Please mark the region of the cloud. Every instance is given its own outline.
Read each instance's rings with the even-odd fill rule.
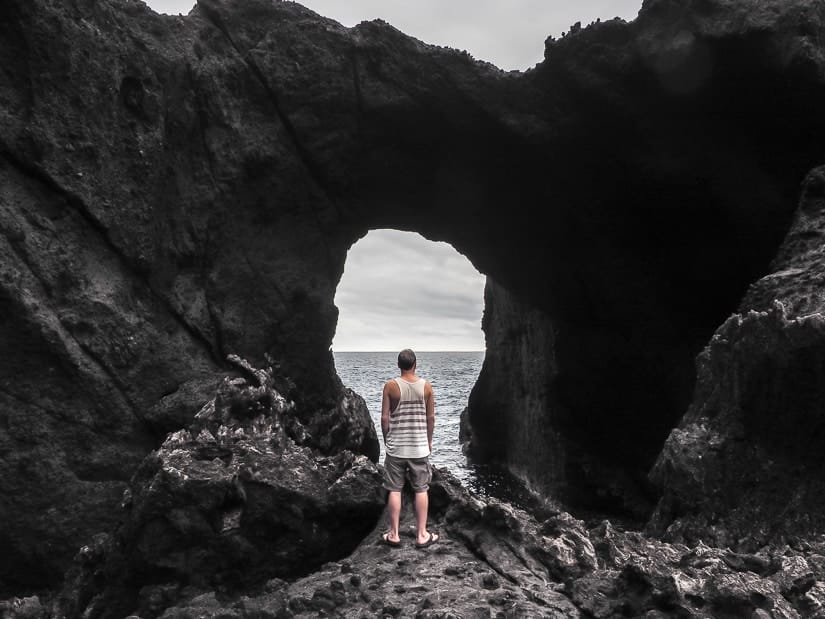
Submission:
[[[150,0],[145,3],[156,12],[160,13],[164,13],[172,15],[176,15],[180,14],[187,15],[196,4],[195,0]]]
[[[339,310],[339,321],[332,348],[336,351],[355,350],[363,351],[384,350],[392,351],[407,347],[419,350],[484,350],[484,341],[480,326],[483,309],[483,290],[485,278],[472,267],[468,260],[448,244],[427,241],[418,234],[391,230],[380,230],[371,232],[353,246],[348,255],[344,272],[336,293],[335,303]]]

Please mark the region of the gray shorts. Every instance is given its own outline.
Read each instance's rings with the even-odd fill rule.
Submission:
[[[384,465],[384,488],[389,491],[402,491],[405,483],[405,478],[409,480],[413,493],[428,492],[432,474],[428,457],[409,459],[386,455]]]

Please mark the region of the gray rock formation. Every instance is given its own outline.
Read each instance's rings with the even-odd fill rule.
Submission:
[[[825,460],[825,419],[822,412],[825,399],[825,326],[823,286],[825,282],[825,168],[817,168],[806,178],[799,210],[768,274],[752,284],[738,310],[719,328],[697,361],[698,381],[693,403],[680,424],[671,433],[651,474],[663,491],[650,530],[669,539],[692,542],[700,540],[723,547],[753,549],[772,543],[794,543],[825,534]]]
[[[254,588],[274,577],[289,578],[305,575],[328,561],[345,558],[375,525],[385,508],[379,470],[367,457],[344,450],[329,458],[306,446],[307,432],[297,418],[295,406],[275,390],[272,370],[257,370],[241,359],[233,358],[245,376],[223,381],[216,396],[196,416],[193,426],[170,434],[159,448],[148,455],[136,472],[122,502],[119,527],[81,549],[67,578],[57,615],[120,618],[134,610],[146,616],[158,585],[163,590],[187,586],[202,590],[233,591]]]
[[[587,508],[644,510],[648,471],[695,396],[685,429],[718,381],[732,391],[714,395],[723,408],[740,400],[735,371],[701,367],[697,385],[694,359],[756,281],[766,273],[796,210],[799,183],[820,160],[825,136],[825,55],[818,35],[825,21],[821,2],[793,1],[647,0],[635,20],[598,22],[546,43],[545,61],[525,72],[505,72],[456,50],[427,45],[378,20],[347,29],[294,3],[263,0],[201,0],[187,17],[159,16],[135,0],[4,0],[0,10],[0,395],[0,591],[24,593],[59,583],[77,548],[118,525],[120,496],[146,455],[190,422],[229,372],[230,353],[274,369],[277,391],[294,404],[304,446],[334,460],[346,452],[374,457],[378,446],[363,402],[340,385],[329,350],[338,314],[333,301],[348,249],[371,228],[397,228],[451,243],[488,277],[487,363],[468,412],[473,453],[500,460],[536,488]],[[766,334],[765,365],[742,370],[756,386],[747,396],[762,404],[745,432],[776,438],[759,469],[790,476],[800,461],[797,426],[815,418],[818,353],[801,342],[818,336],[818,318],[797,314],[817,297],[807,293],[782,310],[730,320],[720,334]],[[736,496],[744,479],[763,482],[741,470],[693,487],[676,472],[698,470],[688,456],[680,465],[670,438],[663,459],[671,461],[656,522],[667,523],[717,507],[696,493]],[[774,296],[772,285],[815,288],[816,273],[795,280],[792,267],[758,291],[759,313]],[[709,359],[737,359],[717,337]],[[787,404],[802,408],[774,417]]]
[[[694,361],[716,329],[738,307],[750,284],[766,273],[791,220],[805,173],[821,161],[821,148],[813,144],[823,136],[823,121],[814,110],[825,94],[822,57],[814,36],[824,22],[821,6],[810,2],[737,3],[645,1],[637,19],[627,24],[616,21],[590,25],[546,45],[545,61],[521,78],[541,94],[542,117],[555,133],[541,141],[541,166],[529,180],[535,189],[508,202],[508,221],[501,223],[501,265],[515,263],[506,276],[501,267],[488,271],[498,285],[493,287],[487,344],[489,361],[472,395],[468,417],[479,454],[487,452],[515,469],[536,488],[549,488],[582,506],[642,510],[657,495],[645,479],[669,432],[691,403],[695,376]],[[503,240],[519,216],[525,233],[518,244]],[[525,362],[522,333],[529,331],[531,355]],[[536,338],[537,319],[546,337]],[[525,419],[532,430],[523,442]]]
[[[383,518],[346,559],[329,561],[310,574],[295,578],[274,578],[239,592],[198,583],[184,584],[166,572],[164,580],[145,585],[132,598],[122,595],[112,601],[131,601],[116,612],[99,599],[83,609],[85,617],[126,616],[129,611],[143,618],[185,619],[230,617],[239,619],[331,616],[356,619],[364,616],[437,618],[442,617],[692,617],[818,617],[825,609],[825,545],[817,540],[804,550],[780,544],[748,553],[696,544],[667,543],[639,532],[612,525],[609,521],[586,522],[546,505],[530,513],[494,499],[471,495],[451,474],[436,470],[431,492],[430,528],[439,531],[441,539],[425,551],[413,547],[414,518],[410,495],[405,495],[402,516],[402,548],[392,548],[376,543],[385,526]],[[79,616],[31,599],[17,601],[50,616]],[[21,611],[11,619],[24,617]]]

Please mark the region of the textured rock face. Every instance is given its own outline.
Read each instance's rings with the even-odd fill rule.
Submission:
[[[722,546],[751,548],[781,541],[810,538],[825,532],[823,501],[825,465],[825,421],[821,412],[825,389],[825,323],[822,287],[825,231],[825,168],[816,168],[806,179],[800,206],[790,230],[768,274],[752,285],[736,313],[719,328],[697,361],[698,381],[693,405],[677,428],[672,431],[651,474],[664,492],[651,524],[651,530],[673,539],[713,543]]]
[[[369,456],[377,453],[365,407],[341,388],[329,351],[337,314],[333,299],[349,247],[371,228],[409,229],[453,245],[494,281],[488,346],[490,362],[469,414],[478,453],[497,455],[541,488],[569,488],[588,478],[595,495],[611,484],[591,463],[643,480],[669,432],[687,408],[694,384],[694,357],[770,262],[794,211],[800,178],[817,163],[825,135],[823,57],[817,35],[825,20],[820,2],[649,1],[636,20],[598,23],[547,44],[545,61],[527,73],[505,73],[451,49],[428,46],[377,20],[348,29],[290,2],[202,0],[187,18],[158,16],[134,0],[94,1],[5,0],[0,7],[0,340],[0,588],[33,587],[58,579],[76,547],[116,523],[115,505],[136,467],[167,433],[186,426],[226,373],[228,353],[272,365],[283,379],[277,390],[294,402],[308,445],[334,455],[346,447]],[[493,394],[501,407],[495,416],[482,402]],[[508,425],[507,443],[490,439]],[[510,342],[509,331],[531,334]]]
[[[821,159],[808,134],[822,136],[823,123],[811,106],[823,96],[822,56],[813,34],[823,23],[822,7],[814,3],[760,3],[759,8],[726,2],[646,2],[636,20],[629,24],[607,22],[547,43],[546,61],[524,76],[541,93],[543,109],[556,112],[549,123],[558,133],[547,143],[540,174],[545,192],[525,214],[524,228],[534,232],[518,245],[503,244],[524,267],[505,278],[499,269],[489,271],[499,285],[494,294],[515,296],[496,303],[500,325],[523,325],[524,306],[542,309],[553,335],[534,347],[555,360],[554,376],[539,362],[533,378],[511,378],[501,372],[484,372],[478,395],[521,404],[529,398],[519,388],[530,383],[546,395],[532,428],[547,438],[542,452],[554,452],[562,442],[565,474],[547,475],[543,467],[556,456],[540,454],[527,478],[556,482],[560,490],[590,486],[577,481],[595,479],[598,490],[585,502],[641,503],[635,497],[646,494],[646,476],[671,428],[689,406],[695,377],[694,360],[714,331],[738,305],[749,284],[765,274],[797,204],[800,180]],[[492,420],[487,436],[502,436],[522,421],[499,411],[495,419],[475,395],[468,417],[475,436],[485,436],[475,418]],[[517,360],[519,347],[507,341],[507,327],[487,334],[492,365],[508,367],[497,359]],[[630,478],[612,489],[607,469]],[[536,211],[548,218],[547,226],[525,221]],[[503,458],[519,468],[520,453],[509,450]],[[532,253],[543,252],[542,265],[530,269]],[[507,306],[516,308],[509,319],[501,315]]]
[[[0,10],[1,101],[0,158],[2,358],[0,373],[0,521],[0,581],[27,586],[58,579],[75,549],[93,533],[114,524],[115,504],[140,460],[171,430],[187,424],[226,372],[225,354],[240,353],[262,363],[266,354],[299,384],[284,385],[283,394],[297,401],[307,431],[333,452],[346,446],[377,456],[377,444],[366,406],[349,406],[333,373],[328,348],[335,322],[334,289],[348,244],[327,237],[322,229],[329,203],[298,154],[266,88],[235,51],[224,34],[199,12],[186,21],[158,16],[137,2],[65,4],[8,2]],[[356,414],[348,419],[338,414],[348,408]]]
[[[309,573],[328,561],[346,557],[375,525],[385,506],[379,471],[368,458],[345,451],[328,458],[304,445],[309,433],[298,420],[295,407],[274,390],[272,371],[256,370],[237,358],[245,377],[224,380],[216,396],[196,416],[193,427],[170,434],[159,449],[148,455],[133,477],[122,506],[121,522],[110,538],[104,537],[81,549],[76,559],[76,568],[68,574],[65,592],[60,599],[61,615],[112,618],[127,616],[133,609],[145,616],[150,605],[145,588],[162,584],[167,590],[188,586],[203,590],[233,591],[257,586],[274,577],[291,578]]]
[[[470,397],[468,408],[462,417],[461,438],[465,452],[472,461],[502,463],[536,492],[581,508],[629,514],[643,520],[650,514],[652,494],[648,483],[641,483],[632,468],[617,468],[600,452],[580,443],[563,430],[571,425],[572,413],[559,386],[558,336],[561,330],[545,313],[526,306],[488,278],[485,293],[485,309],[482,323],[488,347],[482,370]],[[594,445],[609,442],[604,429],[593,427],[588,437]],[[582,418],[579,423],[593,422]]]
[[[537,488],[563,491],[567,481],[565,474],[565,442],[556,434],[558,425],[549,415],[561,409],[550,390],[558,371],[555,359],[554,327],[544,313],[523,305],[488,278],[485,288],[485,306],[482,325],[489,346],[480,375],[473,389],[463,421],[461,439],[470,458],[481,462],[496,460],[506,462],[510,468]]]

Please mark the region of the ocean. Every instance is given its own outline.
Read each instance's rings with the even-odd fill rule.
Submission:
[[[489,465],[479,465],[468,462],[462,452],[459,440],[460,414],[467,405],[470,392],[478,377],[485,355],[484,351],[456,352],[435,352],[417,351],[417,375],[429,380],[433,388],[435,399],[435,422],[433,436],[433,452],[430,459],[434,467],[451,471],[466,487],[483,496],[494,496],[518,505],[530,502],[530,497],[518,482],[504,471]],[[380,446],[380,460],[382,464],[385,454],[380,425],[380,412],[383,386],[386,381],[399,375],[397,364],[397,352],[333,352],[336,370],[343,383],[364,398],[376,428]]]

